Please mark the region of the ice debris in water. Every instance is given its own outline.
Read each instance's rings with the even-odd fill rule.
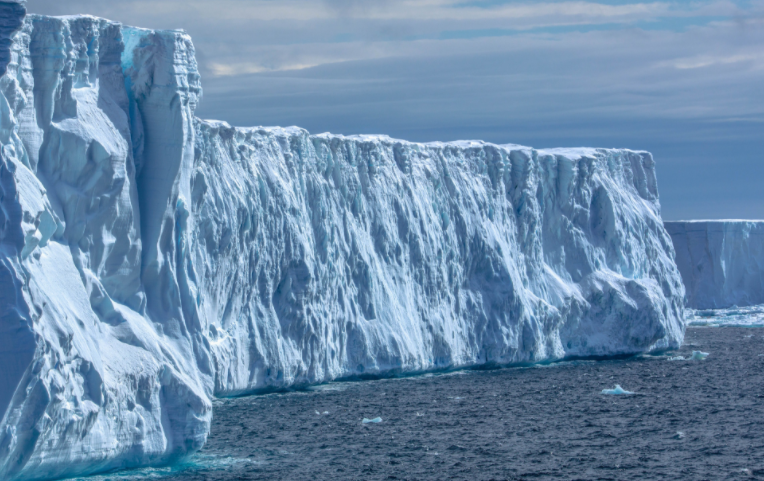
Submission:
[[[668,361],[701,361],[706,359],[709,355],[709,353],[705,353],[700,351],[693,351],[692,356],[687,358],[683,356],[668,357]]]
[[[607,395],[630,395],[635,394],[632,392],[624,390],[621,386],[617,384],[614,389],[606,389],[602,390],[602,394]]]
[[[379,423],[383,422],[381,417],[377,417],[373,419],[364,418],[362,422],[362,424]]]
[[[712,326],[749,327],[764,327],[764,305],[756,305],[747,307],[733,307],[729,308],[697,310],[693,309],[685,309],[685,313],[687,325]]]

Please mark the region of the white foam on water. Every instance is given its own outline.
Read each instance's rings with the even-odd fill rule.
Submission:
[[[764,305],[756,305],[745,307],[735,307],[724,309],[715,309],[697,310],[689,309],[685,312],[688,326],[705,327],[746,327],[757,328],[764,327]]]

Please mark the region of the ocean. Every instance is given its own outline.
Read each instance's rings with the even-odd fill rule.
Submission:
[[[306,390],[215,401],[213,427],[207,444],[199,454],[177,466],[123,472],[81,479],[89,481],[124,480],[434,480],[677,480],[764,479],[764,330],[746,327],[689,327],[683,349],[667,354],[606,361],[571,361],[538,366],[465,371],[356,382],[331,383]],[[601,393],[618,385],[633,395],[608,395]],[[692,360],[693,351],[708,353],[708,358]]]

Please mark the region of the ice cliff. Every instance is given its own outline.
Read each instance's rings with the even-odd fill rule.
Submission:
[[[312,136],[299,128],[238,128],[193,117],[202,92],[191,40],[184,32],[139,30],[92,17],[25,17],[22,5],[0,1],[0,67],[8,72],[0,80],[0,447],[0,479],[44,479],[167,462],[200,449],[208,434],[213,397],[323,382],[339,378],[493,364],[537,362],[572,356],[610,356],[678,347],[682,340],[684,287],[674,261],[674,249],[661,221],[654,161],[648,153],[605,149],[543,150],[478,142],[418,144],[378,137]]]
[[[686,286],[688,307],[695,309],[721,309],[736,306],[740,307],[764,304],[764,221],[729,220],[731,221],[704,221],[666,222],[665,225],[671,237],[676,250],[676,260]]]

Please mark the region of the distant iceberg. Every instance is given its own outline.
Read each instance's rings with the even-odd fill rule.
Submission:
[[[339,378],[493,364],[538,362],[573,356],[612,356],[678,348],[683,340],[684,287],[674,261],[674,248],[661,220],[654,160],[647,152],[599,149],[540,150],[475,142],[418,144],[377,136],[312,135],[298,128],[238,128],[193,117],[202,92],[192,41],[184,32],[143,30],[92,17],[26,17],[20,5],[0,2],[0,66],[8,72],[0,79],[0,469],[0,480],[48,479],[171,462],[201,449],[209,432],[213,397],[320,383]]]
[[[687,290],[688,307],[701,310],[747,307],[764,304],[764,221],[730,220],[702,221],[666,222],[665,226],[671,236],[676,252],[676,260]]]

